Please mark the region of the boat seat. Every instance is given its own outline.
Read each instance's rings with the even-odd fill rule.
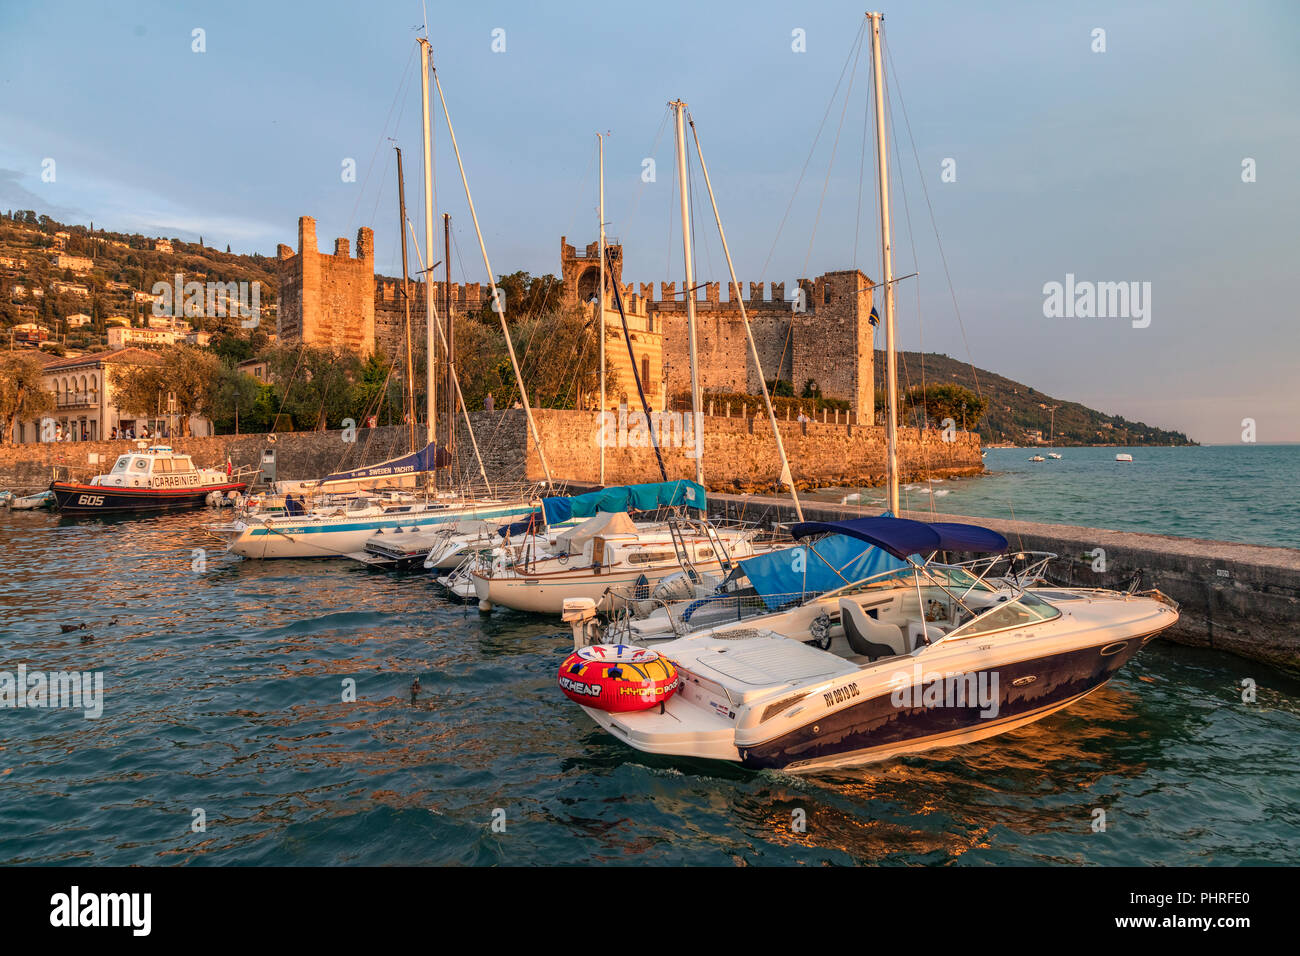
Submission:
[[[879,658],[906,654],[905,639],[901,628],[896,625],[878,621],[867,614],[858,603],[850,598],[841,598],[839,602],[840,617],[847,641],[854,652],[873,662]]]

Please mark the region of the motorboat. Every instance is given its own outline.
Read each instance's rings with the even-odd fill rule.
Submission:
[[[1134,461],[1133,456],[1128,453],[1117,453],[1115,457],[1115,461],[1118,462],[1130,463]]]
[[[1046,455],[1048,459],[1058,460],[1062,460],[1062,455],[1054,452],[1050,452]]]
[[[907,563],[905,567],[883,571],[784,610],[698,630],[654,646],[681,676],[680,689],[657,708],[616,714],[583,704],[583,710],[617,739],[644,752],[735,762],[756,769],[773,768],[797,772],[872,762],[903,754],[972,742],[1029,724],[1078,701],[1105,684],[1145,644],[1179,620],[1176,604],[1156,590],[1137,595],[1102,589],[1025,587],[1005,578],[985,578],[960,565],[937,562],[940,551],[998,555],[1009,550],[1005,537],[974,525],[877,517],[838,522],[805,522],[791,528],[797,538],[826,533],[856,536]],[[564,619],[573,627],[575,650],[597,635],[595,602],[584,597],[567,603]]]
[[[0,504],[7,504],[13,510],[33,510],[54,507],[55,499],[53,493],[49,490],[25,496],[12,496],[5,501],[0,501]]]
[[[1028,461],[1033,462],[1041,462],[1046,461],[1044,457],[1040,455],[1036,455],[1029,458]]]
[[[246,490],[253,475],[244,470],[232,472],[195,467],[189,454],[176,453],[170,446],[159,445],[149,446],[142,440],[137,451],[120,455],[108,473],[95,476],[88,482],[55,480],[49,487],[60,512],[78,514],[137,512],[151,512],[203,506],[213,494],[238,497]]]

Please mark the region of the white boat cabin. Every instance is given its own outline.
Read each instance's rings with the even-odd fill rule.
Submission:
[[[224,475],[209,469],[197,469],[192,462],[191,455],[174,453],[169,446],[156,446],[148,449],[120,455],[109,473],[95,477],[90,484],[102,486],[165,489],[199,487],[224,480]]]

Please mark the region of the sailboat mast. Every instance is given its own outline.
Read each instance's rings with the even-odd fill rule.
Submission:
[[[399,201],[402,269],[403,273],[402,290],[404,308],[406,363],[404,378],[404,410],[408,419],[409,449],[412,454],[417,451],[415,434],[416,426],[415,403],[414,395],[415,387],[410,315],[409,273],[406,238],[406,211],[404,195],[404,178],[401,148],[396,146]]]
[[[789,489],[798,520],[803,522],[804,516],[763,372],[763,368],[747,315],[743,296],[739,292],[739,285],[716,200],[693,118],[690,123],[704,180],[717,226],[730,277],[731,286],[734,290],[751,355],[755,364],[765,404],[782,467],[781,480]]]
[[[897,443],[897,375],[891,228],[884,90],[883,83],[881,28],[883,16],[880,12],[866,14],[871,23],[879,183],[879,201],[881,213],[882,283],[885,299],[887,420],[887,480],[889,513],[901,518],[900,509]]]
[[[431,137],[431,109],[429,83],[430,57],[431,47],[427,38],[420,38],[422,106],[424,177],[425,233],[424,247],[430,260],[433,244],[433,215]],[[426,399],[427,406],[426,443],[434,443],[436,435],[436,391],[435,376],[436,354],[434,338],[434,316],[435,312],[432,267],[431,262],[426,268],[424,285],[426,296]]]
[[[686,160],[684,119],[687,106],[684,101],[677,100],[668,104],[674,109],[676,122],[676,142],[685,274],[685,295],[687,310],[692,408],[694,421],[695,455],[695,481],[703,486],[703,448],[701,402],[698,373],[694,278],[691,239],[689,188]]]
[[[606,283],[605,278],[605,230],[603,142],[603,134],[597,133],[599,157],[599,208],[598,212],[599,274],[597,305],[597,331],[599,342],[599,402],[601,430],[599,457],[599,483],[603,486],[605,482],[605,448],[603,424],[606,405],[605,309],[604,300]]]
[[[448,128],[448,134],[455,156],[484,265],[487,273],[493,307],[498,313],[520,398],[548,488],[555,487],[545,450],[524,383],[506,317],[506,304],[503,295],[499,292],[486,248],[456,137],[440,82],[435,72],[434,79]]]
[[[447,427],[447,447],[449,456],[453,462],[453,475],[459,475],[459,468],[455,464],[457,398],[453,386],[455,355],[455,332],[450,300],[450,216],[444,212],[444,275],[442,295],[443,303],[443,314],[446,318],[446,340],[444,349],[446,354]]]

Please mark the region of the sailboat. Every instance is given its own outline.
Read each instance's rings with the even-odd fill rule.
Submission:
[[[887,354],[889,515],[835,522],[801,521],[790,532],[815,546],[828,535],[843,535],[873,545],[902,563],[774,613],[700,628],[652,648],[591,645],[600,635],[593,601],[571,600],[563,613],[574,632],[574,652],[560,665],[560,688],[613,737],[644,752],[711,759],[798,772],[865,763],[897,755],[976,741],[1031,723],[1080,700],[1106,683],[1145,644],[1178,620],[1177,606],[1158,591],[1134,594],[1097,589],[1043,587],[1037,576],[992,575],[993,566],[1011,549],[1003,535],[975,525],[899,518],[893,281],[881,41],[882,14],[867,13],[872,41]],[[634,658],[642,675],[655,660],[671,665],[672,683],[660,683],[603,662]],[[983,569],[938,560],[948,552],[975,554]],[[600,706],[612,681],[620,697],[617,707]]]
[[[483,612],[498,606],[538,613],[561,614],[568,600],[592,599],[594,608],[607,613],[624,607],[629,599],[671,594],[680,598],[719,587],[739,559],[766,552],[786,543],[778,538],[760,537],[757,528],[720,526],[708,520],[704,502],[703,422],[697,347],[690,200],[686,167],[685,102],[671,102],[676,118],[677,171],[680,199],[692,404],[696,499],[689,503],[699,517],[670,519],[665,527],[637,527],[630,522],[616,523],[580,541],[568,541],[559,553],[510,564],[494,562],[475,567],[468,572]],[[603,141],[600,137],[600,180],[599,239],[601,266],[596,308],[600,355],[600,411],[605,411],[604,349],[606,296],[604,260],[604,200]],[[762,387],[782,464],[782,481],[789,486],[798,515],[802,513],[765,381]],[[645,417],[651,417],[633,355],[628,355]],[[713,205],[733,283],[739,288],[715,201]],[[739,305],[755,363],[759,358],[742,301]],[[665,466],[656,444],[655,448],[662,479],[669,483]],[[616,286],[613,300],[625,322],[621,298]],[[604,450],[602,442],[600,468],[604,479]],[[581,534],[582,528],[566,533],[566,537]]]
[[[360,494],[308,511],[286,498],[285,514],[246,514],[242,519],[208,529],[226,542],[228,550],[247,558],[301,558],[354,556],[364,551],[367,541],[381,535],[404,535],[471,523],[511,521],[536,511],[540,501],[534,494],[494,494],[474,434],[453,364],[448,363],[449,378],[464,417],[487,495],[469,499],[454,495],[429,496],[422,501],[409,495],[368,496]],[[448,344],[436,306],[431,259],[433,233],[430,76],[432,72],[430,41],[418,38],[421,57],[424,172],[425,238],[423,250],[416,244],[426,295],[427,402],[425,448],[379,465],[329,476],[319,484],[342,488],[389,477],[392,469],[422,467],[425,474],[449,463],[447,453],[436,445],[437,411],[435,368],[438,344]],[[547,487],[553,487],[550,470],[523,383],[502,308],[500,315],[512,364],[532,435],[545,473]],[[442,104],[489,278],[493,277],[444,98]],[[404,191],[401,199],[404,255],[406,230]],[[499,300],[495,281],[491,281],[492,301]],[[448,419],[449,434],[455,423]]]

